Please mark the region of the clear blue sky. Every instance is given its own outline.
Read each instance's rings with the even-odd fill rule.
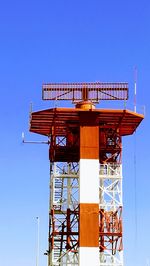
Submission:
[[[56,0],[30,1],[7,0],[1,1],[0,10],[0,112],[1,121],[0,140],[0,163],[1,167],[0,204],[0,265],[7,266],[35,266],[36,221],[35,217],[40,216],[40,266],[47,266],[47,258],[42,255],[47,247],[48,224],[49,174],[48,147],[36,145],[21,145],[21,132],[24,130],[27,140],[44,139],[28,132],[29,103],[33,102],[35,110],[46,108],[52,106],[51,102],[47,103],[41,101],[41,88],[42,82],[80,81],[129,81],[130,93],[129,104],[132,108],[133,100],[133,71],[135,64],[138,68],[137,99],[139,110],[141,105],[146,105],[146,119],[140,126],[135,137],[126,137],[123,142],[124,146],[123,156],[124,170],[124,256],[125,266],[146,266],[146,260],[150,255],[150,247],[149,243],[150,233],[149,221],[150,217],[149,203],[150,199],[149,156],[150,144],[149,140],[150,120],[150,110],[149,106],[150,98],[150,2],[146,0],[113,0]],[[137,212],[135,212],[135,181],[134,158],[135,148],[136,152]],[[137,235],[135,238],[135,216],[137,216]]]

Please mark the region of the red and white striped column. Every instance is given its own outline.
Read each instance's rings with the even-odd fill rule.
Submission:
[[[80,130],[80,167],[79,190],[79,266],[100,266],[99,257],[99,127],[95,125],[86,125],[87,118],[85,116],[85,122],[81,123]]]

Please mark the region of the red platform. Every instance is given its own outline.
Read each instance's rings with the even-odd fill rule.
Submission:
[[[80,121],[82,114],[87,115],[87,123],[89,123],[89,119],[95,119],[95,123],[102,129],[107,128],[118,129],[121,136],[129,135],[133,134],[136,129],[144,118],[144,116],[133,112],[128,110],[123,110],[101,109],[92,109],[88,111],[86,110],[74,108],[51,108],[53,109],[48,109],[40,111],[34,112],[31,115],[30,127],[30,131],[36,133],[47,136],[50,136],[52,133],[53,127],[55,127],[55,134],[61,136],[65,136],[67,132],[68,127],[73,127],[80,128]]]

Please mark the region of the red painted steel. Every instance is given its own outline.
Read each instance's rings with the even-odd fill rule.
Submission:
[[[100,240],[100,252],[102,252],[105,250],[111,250],[113,256],[116,252],[116,251],[120,251],[123,249],[122,240],[122,207],[119,207],[117,211],[113,212],[114,211],[104,211],[102,208],[100,211],[100,228],[99,232]]]
[[[68,208],[66,212],[64,211],[59,210],[60,216],[61,218],[58,219],[58,211],[56,207],[54,206],[50,214],[50,221],[52,221],[50,226],[49,235],[50,250],[55,250],[59,249],[59,253],[69,250],[73,252],[78,252],[78,239],[79,233],[78,229],[79,217],[79,212],[78,208],[72,210]]]
[[[142,121],[143,116],[127,110],[105,110],[97,109],[90,111],[83,110],[79,109],[67,108],[64,109],[61,108],[51,109],[31,113],[30,131],[36,133],[46,135],[50,137],[50,161],[59,161],[78,162],[80,157],[79,147],[80,145],[80,125],[82,122],[83,116],[87,117],[87,121],[85,124],[89,125],[93,119],[99,128],[99,137],[100,141],[99,156],[101,162],[110,162],[110,157],[106,154],[110,153],[115,154],[119,154],[121,148],[119,145],[119,140],[122,136],[127,135],[133,134],[133,133]]]
[[[144,116],[133,112],[128,110],[98,109],[87,110],[74,108],[51,108],[53,109],[48,109],[40,111],[34,112],[31,114],[30,127],[30,131],[36,133],[47,136],[54,134],[55,129],[55,136],[67,136],[68,131],[74,131],[78,129],[80,125],[80,120],[83,112],[87,117],[87,124],[88,126],[90,116],[96,117],[97,121],[97,125],[102,129],[118,129],[121,136],[129,135],[133,134],[136,129],[139,125],[142,120],[143,120]]]
[[[90,204],[84,203],[80,203],[79,206],[79,247],[99,247],[99,204],[94,204],[88,203]]]
[[[42,89],[42,96],[43,100],[63,100],[82,101],[89,100],[93,102],[97,102],[100,100],[127,100],[128,98],[128,83],[124,82],[120,83],[96,82],[86,82],[82,83],[53,83],[43,84]]]

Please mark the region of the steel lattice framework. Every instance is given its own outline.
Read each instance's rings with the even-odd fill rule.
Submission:
[[[128,98],[128,83],[124,82],[120,83],[96,82],[83,82],[81,83],[53,83],[43,84],[42,91],[42,96],[43,100],[72,100],[73,102],[78,101],[76,102],[83,100],[90,100],[93,102],[99,102],[99,100],[127,100]]]
[[[78,195],[79,185],[78,181],[79,175],[79,167],[78,163],[58,163],[54,162],[56,163],[51,163],[51,168],[50,191],[50,206],[49,243],[50,244],[49,249],[50,254],[49,259],[49,265],[78,265],[78,222],[79,218],[78,203]]]
[[[48,266],[70,266],[74,265],[85,266],[86,255],[90,259],[89,253],[95,261],[89,262],[87,258],[86,266],[105,266],[123,266],[122,219],[122,210],[123,206],[122,193],[122,137],[133,134],[143,118],[143,115],[127,110],[95,109],[92,103],[101,100],[127,100],[128,96],[128,83],[51,83],[43,85],[43,100],[71,100],[77,103],[76,108],[54,108],[30,113],[30,131],[36,133],[47,136],[50,141],[49,151],[50,167],[49,239],[49,247],[47,252],[48,258]],[[88,202],[88,196],[85,191],[91,187],[91,193],[89,196],[93,203]],[[99,186],[98,189],[93,186],[93,182]],[[99,169],[90,168],[90,164]]]

